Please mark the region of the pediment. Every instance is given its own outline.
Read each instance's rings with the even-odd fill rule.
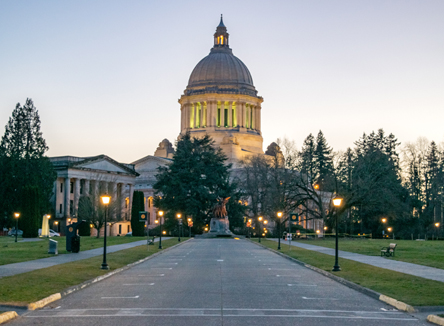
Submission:
[[[124,173],[128,173],[128,171],[126,170],[121,166],[105,159],[95,161],[91,162],[81,163],[75,165],[75,167],[80,168],[95,170],[105,171],[116,172]]]

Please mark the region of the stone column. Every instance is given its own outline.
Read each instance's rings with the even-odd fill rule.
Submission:
[[[239,102],[237,104],[237,118],[239,127],[244,127],[243,112],[245,103]]]
[[[248,129],[249,127],[250,129],[249,122],[249,116],[248,118],[249,112],[249,108],[250,106],[246,104],[244,107],[243,114],[244,127]]]
[[[221,128],[225,127],[225,103],[223,102],[221,102],[220,111],[221,115],[220,124]]]
[[[255,106],[252,106],[251,109],[251,129],[255,129],[256,128],[255,121]]]
[[[261,107],[259,104],[257,107],[257,122],[256,129],[259,131],[261,131]]]
[[[119,184],[120,186],[120,209],[121,219],[123,220],[125,219],[126,221],[127,217],[125,215],[126,211],[125,206],[126,195],[125,197],[125,184],[121,183]]]
[[[228,123],[227,123],[229,128],[232,128],[233,124],[232,117],[232,101],[228,102],[228,111],[227,109],[228,113]]]
[[[90,194],[90,180],[88,179],[83,180],[85,181],[84,186],[84,195],[89,196]]]
[[[68,177],[66,178],[65,179],[64,200],[65,203],[64,208],[65,217],[68,218],[70,217],[70,178]]]
[[[129,203],[127,213],[128,211],[128,219],[131,219],[131,210],[133,199],[134,185],[130,184],[129,187]]]
[[[74,180],[74,195],[73,206],[74,204],[73,210],[73,214],[77,216],[78,212],[78,208],[80,195],[80,180],[81,179],[77,178],[75,179]]]
[[[216,102],[214,101],[210,101],[209,104],[209,126],[211,127],[215,127],[216,125],[216,114],[217,114],[216,110],[217,110],[216,106]]]
[[[112,182],[111,185],[111,192],[112,200],[111,205],[112,203],[112,209],[110,209],[111,214],[110,215],[115,221],[117,217],[117,210],[118,204],[117,206],[118,197],[117,188],[117,184],[116,182]]]

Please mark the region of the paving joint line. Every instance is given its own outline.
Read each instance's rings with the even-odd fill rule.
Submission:
[[[108,273],[89,280],[77,285],[75,285],[59,293],[55,293],[36,302],[31,303],[25,306],[15,305],[2,305],[13,308],[17,308],[26,309],[30,311],[36,310],[42,308],[48,304],[58,300],[68,295],[85,288],[91,285],[106,279],[114,275],[129,269],[150,259],[158,256],[179,246],[193,239],[187,239],[187,240],[170,247],[144,258]],[[15,311],[8,311],[0,315],[0,324],[4,323],[19,316]]]
[[[312,270],[329,278],[337,282],[357,291],[377,300],[382,301],[389,305],[393,306],[399,310],[411,313],[416,312],[414,307],[405,303],[384,295],[375,291],[352,282],[321,269],[303,262],[273,249],[269,248],[264,245],[248,240],[250,242],[254,244],[262,247],[281,256],[298,264]]]

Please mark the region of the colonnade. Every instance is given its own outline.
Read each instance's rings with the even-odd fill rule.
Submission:
[[[135,185],[121,182],[111,182],[99,180],[66,177],[64,178],[58,178],[55,183],[55,187],[54,192],[56,196],[55,205],[56,218],[69,218],[78,214],[79,201],[81,196],[85,195],[89,195],[96,200],[100,200],[100,195],[106,193],[111,196],[111,202],[114,206],[114,209],[110,210],[113,218],[118,218],[122,220],[130,220],[130,203],[132,203],[132,198]]]
[[[217,128],[235,128],[239,127],[254,130],[261,131],[261,105],[238,101],[202,101],[202,102],[184,103],[181,108],[181,130],[204,128],[210,127]]]

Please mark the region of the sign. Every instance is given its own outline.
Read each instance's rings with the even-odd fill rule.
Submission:
[[[286,239],[287,241],[291,241],[292,239],[292,234],[290,233],[288,233]]]
[[[291,222],[296,223],[298,222],[298,217],[299,219],[298,213],[296,213],[292,212],[291,214],[290,212],[290,218]]]
[[[188,227],[193,227],[193,221],[188,221]]]
[[[139,211],[139,222],[144,222],[144,224],[147,220],[148,216],[148,212],[144,211]]]

